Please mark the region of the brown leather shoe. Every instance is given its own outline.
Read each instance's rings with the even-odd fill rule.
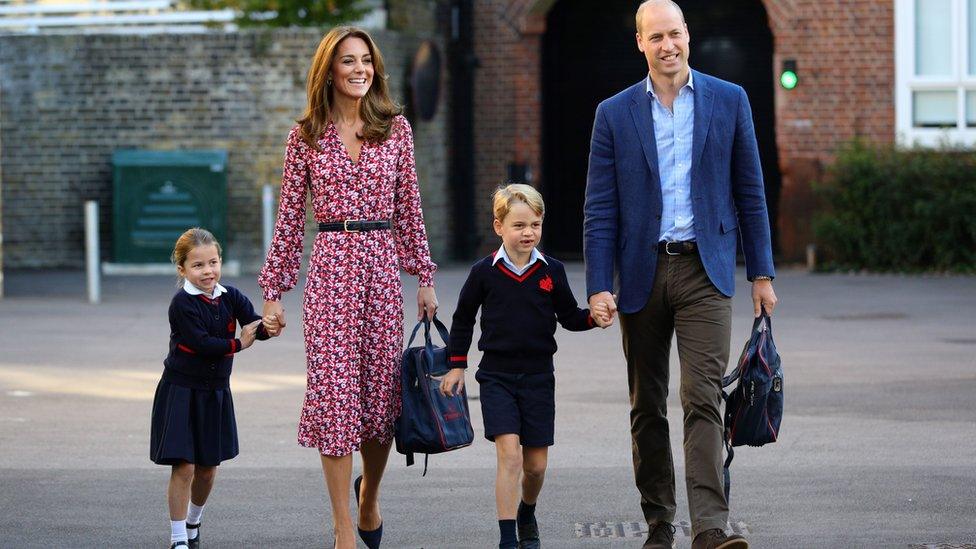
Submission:
[[[728,536],[720,529],[711,529],[700,533],[696,536],[692,544],[692,549],[748,549],[749,545],[747,541],[743,536],[736,534]]]
[[[641,549],[673,549],[674,545],[674,536],[676,529],[670,522],[660,521],[650,527],[648,537]]]

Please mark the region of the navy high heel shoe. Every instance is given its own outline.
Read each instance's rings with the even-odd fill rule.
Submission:
[[[383,530],[383,525],[382,522],[377,529],[368,531],[362,529],[357,526],[359,536],[369,549],[379,549],[382,538]],[[354,490],[358,508],[360,497],[360,492],[362,480],[362,476],[360,475],[354,480]]]

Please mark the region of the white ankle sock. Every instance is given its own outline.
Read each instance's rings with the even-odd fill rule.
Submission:
[[[171,543],[174,543],[178,541],[188,541],[186,526],[186,520],[171,521]]]
[[[186,522],[189,524],[200,524],[204,508],[204,505],[197,506],[190,501]]]

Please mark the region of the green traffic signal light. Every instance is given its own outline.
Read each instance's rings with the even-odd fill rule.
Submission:
[[[780,80],[781,85],[784,89],[791,90],[795,88],[798,82],[798,76],[794,71],[786,70],[781,73]]]
[[[792,90],[798,85],[798,78],[797,61],[792,58],[782,60],[780,79],[780,83],[783,88],[787,90]]]

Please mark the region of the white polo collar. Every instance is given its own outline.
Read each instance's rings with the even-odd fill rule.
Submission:
[[[196,287],[187,280],[184,280],[183,290],[192,295],[203,295],[211,299],[215,299],[227,291],[225,287],[217,283],[211,296],[210,295]]]
[[[533,248],[529,259],[524,267],[520,269],[513,262],[506,252],[503,243],[499,248],[494,257],[492,265],[496,265],[499,260],[504,260],[507,266],[515,271],[527,269],[529,267],[539,260],[548,265],[548,262],[543,255],[537,248]]]

